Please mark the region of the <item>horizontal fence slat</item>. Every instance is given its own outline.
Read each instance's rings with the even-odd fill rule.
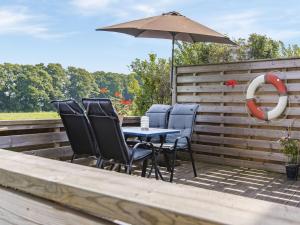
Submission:
[[[241,95],[236,96],[218,96],[206,95],[200,94],[202,95],[179,95],[177,98],[177,102],[182,103],[186,102],[205,103],[216,103],[220,102],[229,103],[246,103],[245,96]],[[256,99],[257,103],[277,103],[278,101],[279,96],[257,96]],[[291,103],[300,103],[300,96],[298,95],[289,95],[288,98],[288,102]]]
[[[255,119],[251,117],[247,117],[227,116],[205,115],[198,115],[196,119],[197,122],[208,123],[215,123],[220,124],[218,123],[237,125],[235,124],[242,125],[263,126],[277,126],[288,127],[292,125],[294,126],[292,127],[300,127],[300,122],[299,120],[291,119],[280,120],[270,121],[263,121]]]
[[[50,132],[48,133],[27,134],[20,135],[2,136],[0,136],[0,148],[7,148],[20,147],[36,145],[48,144],[53,143],[64,142],[69,141],[65,132]]]
[[[283,173],[285,172],[285,166],[283,165],[269,163],[252,161],[248,160],[244,160],[231,158],[220,157],[204,155],[199,154],[195,154],[195,158],[202,161],[212,163],[222,164],[224,165],[242,167],[258,169],[265,169],[276,172]]]
[[[262,72],[258,73],[244,73],[228,74],[224,74],[221,76],[218,74],[202,75],[198,75],[196,76],[192,75],[178,76],[177,81],[178,84],[191,83],[199,83],[203,82],[207,83],[212,82],[224,82],[228,80],[246,81],[250,81],[251,80],[255,77],[264,74],[266,74]],[[283,72],[275,71],[276,75],[281,79],[286,80],[295,80],[300,79],[300,71],[291,71]]]
[[[281,148],[280,144],[276,141],[257,140],[253,139],[248,139],[245,137],[241,138],[231,137],[224,137],[216,136],[204,135],[200,135],[194,134],[193,137],[193,141],[195,141],[203,143],[209,143],[227,145],[232,145],[248,147],[264,148],[268,149],[272,151],[273,149],[276,150],[281,149]]]
[[[247,110],[246,106],[206,106],[208,105],[203,106],[200,105],[198,112],[202,112],[219,113],[235,113],[248,114],[248,110]],[[285,114],[288,115],[300,115],[300,108],[298,107],[288,107]]]
[[[287,158],[286,156],[285,156],[281,153],[277,153],[261,151],[249,150],[236,148],[224,147],[207,145],[195,144],[193,144],[192,147],[195,152],[208,153],[216,154],[227,155],[235,156],[252,158],[270,160],[277,161],[286,162]]]
[[[252,61],[238,62],[229,63],[217,64],[199,65],[193,66],[183,66],[177,67],[177,71],[176,69],[177,74],[196,73],[203,72],[234,71],[247,70],[245,71],[252,70],[263,70],[261,69],[273,70],[291,67],[293,68],[300,67],[300,60],[299,58],[296,58],[292,59],[287,59],[265,60]]]
[[[243,135],[248,136],[259,137],[280,138],[283,136],[287,135],[287,134],[286,130],[277,130],[263,129],[249,128],[229,127],[214,126],[208,125],[196,125],[194,129],[195,131],[200,132],[221,134],[229,134],[243,136]],[[299,138],[300,136],[300,131],[291,131],[290,134],[292,138]]]
[[[177,89],[177,93],[195,93],[193,92],[202,93],[210,93],[225,92],[225,93],[229,92],[233,93],[238,92],[242,92],[242,93],[246,92],[248,85],[237,85],[234,87],[223,85],[199,85],[195,86],[178,86]],[[272,92],[276,93],[277,92],[274,86],[270,84],[266,84],[260,88],[258,92]],[[288,92],[299,91],[299,84],[297,83],[286,84]]]

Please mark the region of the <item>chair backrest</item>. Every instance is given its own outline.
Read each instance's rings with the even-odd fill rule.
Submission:
[[[57,110],[60,116],[64,126],[71,146],[75,155],[92,155],[99,156],[99,150],[97,145],[95,141],[94,135],[88,119],[83,109],[79,105],[76,101],[71,99],[67,100],[63,100],[61,101],[57,100],[51,102]]]
[[[82,101],[94,132],[95,134],[96,140],[99,147],[102,158],[106,160],[110,160],[112,159],[117,162],[128,164],[129,160],[128,148],[125,141],[120,125],[119,121],[118,116],[111,103],[110,99],[102,98],[96,99],[83,99]]]
[[[191,138],[192,135],[195,122],[197,110],[199,106],[198,104],[175,104],[172,109],[170,114],[168,126],[169,129],[176,129],[181,130],[181,134],[177,134],[167,135],[166,140],[166,142],[174,142],[177,137],[182,136],[186,136],[190,138]],[[186,139],[182,139],[178,142],[181,143],[186,143]]]
[[[168,124],[168,120],[170,112],[172,107],[169,105],[157,104],[155,104],[151,106],[146,113],[146,117],[147,115],[149,118],[149,126],[153,128],[167,128]]]

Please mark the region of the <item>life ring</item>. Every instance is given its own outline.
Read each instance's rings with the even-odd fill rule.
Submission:
[[[280,79],[273,73],[270,72],[266,74],[258,76],[252,81],[248,87],[246,95],[246,100],[247,106],[251,114],[252,115],[259,119],[268,121],[271,120],[278,118],[284,111],[287,105],[288,99],[287,90],[286,86],[281,79]],[[274,108],[270,111],[265,111],[261,109],[261,108],[257,106],[255,97],[255,93],[258,87],[263,84],[271,84],[276,88],[280,95],[279,100],[275,108]]]

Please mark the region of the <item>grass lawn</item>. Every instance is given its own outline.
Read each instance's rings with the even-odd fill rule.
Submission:
[[[58,114],[55,112],[27,112],[25,113],[0,113],[0,120],[18,120],[35,119],[55,119],[59,118]]]

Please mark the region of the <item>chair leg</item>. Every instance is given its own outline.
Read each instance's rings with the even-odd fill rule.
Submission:
[[[146,176],[146,172],[148,164],[148,159],[146,159],[143,161],[142,172],[141,176],[144,177]]]
[[[96,167],[100,167],[99,166],[101,159],[101,157],[99,157],[98,159],[97,157],[96,166]]]
[[[76,154],[73,154],[70,162],[73,163],[74,159],[76,158]]]
[[[192,152],[191,148],[189,144],[189,149],[188,149],[190,156],[190,157],[192,164],[194,175],[196,177],[197,177],[197,173],[194,160],[193,155],[193,150]]]
[[[126,165],[125,168],[127,174],[131,175],[132,170],[132,166],[130,165]]]
[[[100,159],[98,166],[98,168],[99,168],[103,169],[104,161],[103,159]]]
[[[168,154],[164,149],[163,151],[164,159],[168,173],[169,172],[171,171],[170,166],[170,161],[168,155]]]
[[[171,168],[170,182],[174,181],[173,180],[174,171],[175,167],[176,155],[176,148],[173,153],[172,152],[173,156]]]
[[[123,165],[119,164],[117,170],[119,172],[121,172],[121,168],[122,166]]]

